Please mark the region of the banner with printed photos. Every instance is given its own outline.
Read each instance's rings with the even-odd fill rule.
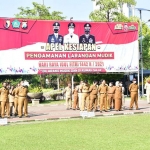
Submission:
[[[139,68],[138,31],[138,23],[107,22],[80,22],[60,21],[38,20],[27,20],[12,18],[0,18],[0,74],[39,74],[76,73],[96,73],[119,72],[137,72]]]

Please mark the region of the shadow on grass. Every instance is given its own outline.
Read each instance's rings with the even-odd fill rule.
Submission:
[[[64,104],[65,102],[65,100],[47,100],[40,102],[40,104]]]

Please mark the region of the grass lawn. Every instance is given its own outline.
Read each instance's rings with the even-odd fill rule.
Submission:
[[[0,126],[0,149],[5,150],[9,149],[10,150],[137,150],[135,149],[142,150],[150,150],[150,115],[146,114],[145,115],[123,116],[115,117],[111,117],[87,119],[65,120],[62,121],[46,122],[23,124],[4,126]]]

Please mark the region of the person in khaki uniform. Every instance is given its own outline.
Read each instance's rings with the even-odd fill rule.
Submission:
[[[113,82],[110,82],[108,88],[108,102],[110,106],[110,109],[115,109],[115,100],[114,96],[115,90],[115,86],[113,86]]]
[[[10,116],[12,116],[13,112],[14,100],[14,96],[13,91],[15,87],[13,85],[10,87],[9,94],[9,98],[10,112]]]
[[[10,118],[9,102],[9,98],[8,97],[9,93],[9,89],[7,89],[7,85],[5,81],[3,84],[3,86],[0,90],[1,104],[1,117],[4,118],[5,116],[5,106],[7,110],[6,114],[8,119],[9,118]]]
[[[18,97],[18,114],[19,118],[21,118],[23,114],[23,105],[24,107],[24,114],[26,118],[28,115],[28,109],[26,104],[25,106],[26,100],[27,102],[27,97],[28,89],[25,85],[24,87],[24,83],[22,80],[20,83],[20,86],[17,88],[16,93]]]
[[[129,89],[131,97],[130,105],[130,109],[133,109],[133,106],[135,102],[136,110],[138,110],[138,86],[136,82],[136,80],[134,77],[133,82],[134,83],[130,84]]]
[[[80,85],[77,87],[79,87],[78,94],[78,100],[79,100],[78,104],[80,109],[81,109],[82,95],[82,91],[83,85],[83,81],[80,81]]]
[[[100,95],[100,111],[101,113],[104,107],[104,111],[108,112],[107,111],[107,96],[108,86],[106,84],[105,80],[102,80],[102,84],[99,86],[98,91]]]
[[[84,81],[84,84],[82,88],[82,96],[81,109],[79,110],[84,111],[86,107],[87,111],[90,111],[89,104],[89,99],[90,93],[89,95],[90,84],[89,86],[88,81]]]
[[[66,104],[67,110],[72,109],[72,91],[70,82],[66,88],[65,88],[64,92],[66,95]]]
[[[17,87],[15,87],[13,91],[14,99],[14,116],[17,116],[18,114],[18,97],[17,92],[16,94],[18,87],[19,89],[20,83],[18,83]]]
[[[76,86],[72,93],[73,95],[73,110],[79,109],[78,106],[78,86]]]
[[[93,109],[93,107],[95,112],[97,109],[97,101],[98,95],[97,97],[98,92],[97,83],[99,82],[95,81],[94,80],[93,85],[91,85],[89,90],[90,94],[90,111],[94,110]],[[94,104],[94,107],[93,106]]]
[[[121,111],[122,105],[122,87],[120,85],[119,81],[116,81],[115,92],[114,96],[115,98],[115,110],[117,111]]]
[[[149,105],[150,103],[150,79],[147,79],[146,83],[144,87],[144,89],[146,89],[147,102]]]

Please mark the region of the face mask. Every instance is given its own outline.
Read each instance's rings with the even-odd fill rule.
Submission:
[[[122,84],[119,85],[122,86]]]
[[[74,33],[74,29],[73,28],[69,28],[68,30],[70,34]]]
[[[54,32],[57,33],[58,33],[59,30],[58,29],[54,29]]]
[[[109,84],[109,86],[112,86],[112,84]]]
[[[88,34],[90,33],[90,30],[89,29],[85,29],[85,33]]]
[[[136,81],[133,81],[133,83],[136,83]]]

